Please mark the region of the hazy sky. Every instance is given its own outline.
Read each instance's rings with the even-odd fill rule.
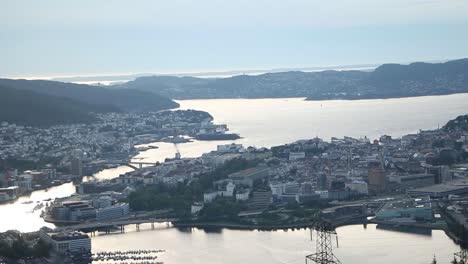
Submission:
[[[318,66],[437,60],[468,57],[468,0],[238,0],[74,0],[0,0],[0,77],[17,77],[102,74],[152,72],[176,72]]]

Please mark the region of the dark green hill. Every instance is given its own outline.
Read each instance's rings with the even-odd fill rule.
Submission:
[[[450,131],[467,131],[468,133],[468,115],[461,115],[454,119],[449,121],[443,128]]]
[[[23,90],[27,90],[58,97],[66,98],[89,105],[108,108],[128,112],[151,111],[157,111],[179,107],[177,103],[169,99],[156,94],[143,91],[126,89],[117,90],[94,86],[60,82],[39,80],[22,80],[0,79],[0,86]]]
[[[34,92],[26,90],[13,89],[0,86],[0,121],[4,121],[21,125],[42,126],[47,126],[59,124],[82,123],[88,123],[96,120],[89,112],[99,112],[113,110],[103,107],[98,107],[58,97]]]

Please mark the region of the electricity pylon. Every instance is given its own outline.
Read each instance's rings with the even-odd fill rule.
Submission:
[[[322,221],[314,226],[314,231],[315,229],[317,235],[316,242],[316,253],[306,256],[305,262],[306,264],[310,263],[323,264],[342,264],[333,253],[332,241],[331,240],[332,235],[337,235],[335,230],[330,223]],[[337,241],[338,244],[338,238]]]

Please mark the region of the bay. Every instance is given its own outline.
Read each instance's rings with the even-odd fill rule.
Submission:
[[[456,94],[456,95],[374,100],[347,101],[343,100],[323,101],[306,101],[302,98],[260,99],[232,99],[188,100],[178,101],[182,109],[195,109],[209,112],[214,118],[215,123],[226,123],[233,133],[238,133],[244,138],[234,141],[196,141],[177,145],[158,142],[150,144],[160,147],[139,153],[134,160],[153,161],[162,161],[167,157],[172,157],[179,150],[183,157],[196,157],[204,153],[215,149],[216,145],[237,142],[246,146],[269,147],[318,136],[328,141],[331,137],[345,136],[377,138],[381,135],[385,134],[397,137],[410,133],[415,133],[421,129],[434,129],[459,115],[468,113],[468,94]],[[93,237],[93,251],[144,248],[168,249],[160,258],[167,263],[304,263],[304,256],[313,252],[314,242],[309,240],[309,232],[305,230],[264,232],[258,231],[245,231],[224,229],[214,233],[197,229],[181,230],[162,224],[152,231],[149,226],[143,227],[139,233],[130,225],[125,234],[100,235]],[[432,255],[436,254],[440,263],[449,263],[453,253],[459,249],[442,231],[433,231],[431,235],[410,234],[378,229],[373,224],[365,228],[358,225],[339,227],[337,231],[340,239],[340,248],[335,249],[336,254],[346,263],[429,263],[432,259]],[[36,191],[12,203],[0,205],[0,231],[15,229],[26,232],[36,230],[44,225],[52,227],[39,217],[39,211],[31,212],[37,202],[67,196],[74,192],[74,186],[70,183],[46,190]],[[109,179],[129,171],[128,167],[122,166],[116,168],[104,170],[94,175],[95,179]],[[23,202],[34,201],[28,205]]]

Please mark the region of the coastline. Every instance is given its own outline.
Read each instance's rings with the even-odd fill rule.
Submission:
[[[181,99],[177,98],[171,99],[177,102],[184,101],[190,101],[213,100],[232,100],[239,99],[250,100],[273,99],[302,99],[305,101],[331,101],[335,100],[346,101],[372,100],[400,99],[410,98],[429,97],[446,96],[462,94],[468,94],[468,91],[464,92],[445,93],[437,94],[431,94],[411,95],[389,96],[362,97],[331,97],[313,98],[310,96],[293,96],[287,97],[283,96],[279,97],[227,97],[193,98],[185,98]]]
[[[244,230],[256,230],[271,231],[283,229],[303,229],[312,228],[314,224],[298,224],[276,225],[251,225],[235,223],[223,222],[204,222],[188,223],[172,222],[173,226],[177,228],[198,228],[202,229],[207,228],[223,229]]]
[[[314,222],[308,223],[295,223],[291,224],[269,225],[247,224],[236,223],[232,222],[183,222],[177,221],[179,222],[172,222],[174,227],[187,228],[213,228],[224,229],[222,228],[237,230],[253,230],[270,231],[290,229],[294,230],[297,229],[304,229],[313,228],[315,224]],[[351,218],[341,222],[337,223],[331,222],[335,228],[350,225],[362,224],[365,225],[369,223],[364,218]]]
[[[431,94],[411,95],[389,96],[380,96],[370,97],[372,96],[364,97],[332,97],[314,98],[310,96],[309,97],[305,97],[304,101],[330,101],[334,100],[349,101],[370,100],[376,100],[397,99],[413,98],[424,97],[428,97],[445,96],[461,94],[468,94],[468,91],[464,92],[443,93],[439,94]]]
[[[176,228],[188,228],[211,229],[221,229],[242,230],[255,231],[253,230],[263,231],[294,230],[309,229],[314,228],[314,223],[304,224],[293,224],[271,225],[262,225],[244,224],[225,222],[195,222],[191,223],[177,222],[173,222],[172,225]],[[351,219],[351,220],[334,225],[335,228],[354,225],[362,225],[367,226],[368,224],[375,225],[384,225],[396,227],[421,228],[423,229],[444,231],[445,234],[458,245],[462,245],[462,240],[457,235],[453,233],[446,227],[422,223],[398,223],[386,221],[374,220],[368,220],[364,221],[357,219]]]

